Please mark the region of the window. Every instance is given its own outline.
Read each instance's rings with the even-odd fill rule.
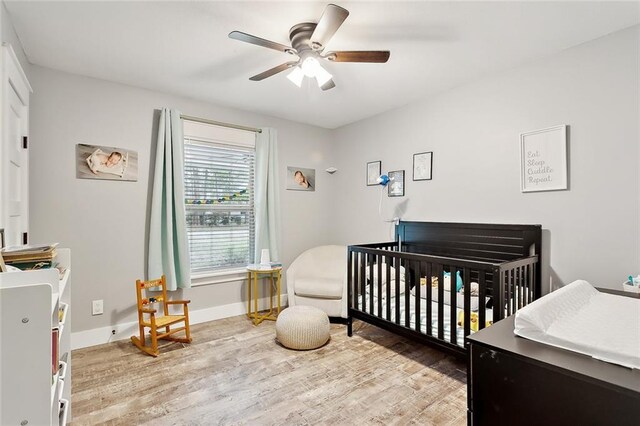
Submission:
[[[255,228],[254,207],[255,133],[251,132],[192,122],[184,120],[185,148],[185,202],[188,240],[191,260],[191,271],[195,274],[203,274],[229,271],[244,267],[253,261]]]

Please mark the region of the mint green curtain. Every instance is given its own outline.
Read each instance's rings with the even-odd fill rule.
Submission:
[[[263,128],[261,133],[257,133],[256,144],[255,189],[254,197],[255,209],[255,261],[260,262],[261,249],[269,249],[271,261],[281,261],[279,250],[280,244],[280,208],[279,193],[280,189],[278,168],[277,133],[275,129]]]
[[[191,287],[190,264],[186,226],[184,195],[184,147],[183,126],[179,111],[163,107],[159,122],[151,207],[148,249],[148,266],[147,271],[149,279],[159,278],[163,273],[166,277],[167,290]]]

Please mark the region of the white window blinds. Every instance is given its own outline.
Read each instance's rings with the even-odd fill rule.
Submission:
[[[185,122],[185,197],[187,229],[191,261],[191,269],[193,273],[215,272],[244,267],[253,261],[255,225],[254,216],[254,177],[255,155],[255,133],[190,122]]]

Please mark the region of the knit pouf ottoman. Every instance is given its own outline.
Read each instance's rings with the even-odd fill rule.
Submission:
[[[302,306],[296,305],[283,310],[278,316],[276,323],[276,338],[278,342],[289,349],[302,350],[316,349],[323,345],[329,340],[330,334],[330,325],[328,316],[325,312],[317,308],[309,306]]]

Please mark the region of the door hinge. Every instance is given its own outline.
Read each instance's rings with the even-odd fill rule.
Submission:
[[[23,149],[27,149],[28,147],[28,136],[23,136]]]
[[[21,242],[25,245],[28,244],[28,233],[26,232],[24,232],[22,236],[23,242]]]

